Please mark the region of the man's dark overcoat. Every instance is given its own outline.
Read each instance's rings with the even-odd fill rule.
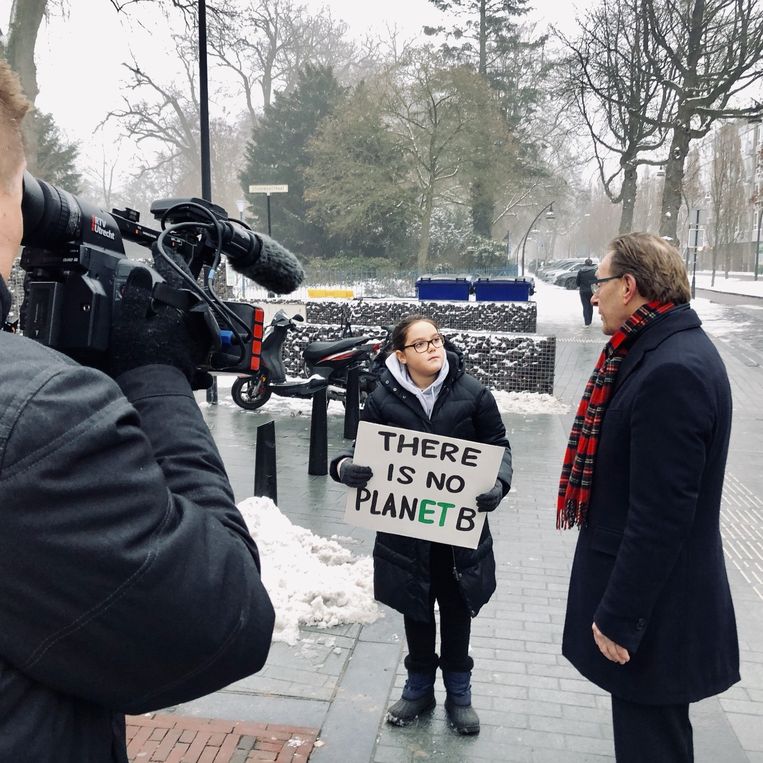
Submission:
[[[500,446],[505,449],[498,476],[504,487],[504,495],[510,490],[512,475],[511,449],[493,394],[475,378],[464,372],[463,359],[459,352],[448,351],[449,371],[429,419],[416,397],[401,386],[386,368],[381,372],[379,384],[366,401],[361,420]],[[378,532],[374,549],[374,590],[376,599],[415,620],[428,621],[430,614],[430,541]],[[492,536],[486,519],[478,547],[473,549],[452,546],[454,565],[459,573],[459,587],[468,610],[474,617],[490,598],[496,586]],[[339,480],[338,465],[351,451],[334,459],[331,465],[332,478]]]
[[[562,652],[585,677],[609,692],[628,701],[646,704],[684,704],[721,692],[739,680],[739,655],[734,611],[727,578],[719,526],[720,503],[731,421],[731,396],[726,370],[695,312],[685,304],[659,318],[639,336],[622,363],[604,418],[594,472],[588,526],[580,531],[572,570]],[[594,621],[604,634],[629,650],[632,659],[624,666],[607,660],[598,650],[590,629]]]

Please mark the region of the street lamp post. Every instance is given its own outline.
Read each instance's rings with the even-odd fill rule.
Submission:
[[[246,207],[246,200],[242,199],[237,199],[235,202],[237,209],[239,213],[239,219],[243,224],[244,220],[244,211]],[[241,287],[242,299],[246,301],[246,283],[247,279],[244,275],[240,275],[241,281]]]
[[[695,297],[697,254],[699,246],[700,220],[701,210],[698,208],[694,209],[695,215],[695,220],[693,224],[690,221],[689,228],[689,232],[694,234],[694,243],[688,247],[693,249],[692,273],[691,286],[691,298],[694,299]]]
[[[523,237],[521,248],[521,276],[525,276],[525,248],[528,237],[532,231],[534,226],[537,221],[546,210],[548,210],[544,219],[551,220],[556,219],[553,210],[553,202],[551,202],[544,206],[535,217]]]
[[[200,155],[201,187],[202,200],[211,201],[211,172],[209,126],[208,72],[207,61],[207,36],[206,13],[206,0],[199,0],[198,9],[198,39],[199,73]],[[216,405],[218,401],[217,380],[214,375],[212,384],[206,391],[206,402]]]
[[[756,244],[754,262],[754,280],[757,281],[758,279],[759,259],[761,239],[761,223],[763,216],[763,202],[759,206],[757,220],[757,227]]]

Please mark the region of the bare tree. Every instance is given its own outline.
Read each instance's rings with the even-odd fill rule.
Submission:
[[[659,67],[665,78],[670,78],[674,66],[666,54],[646,61],[643,51],[644,21],[640,12],[639,0],[605,0],[580,23],[580,36],[573,42],[559,35],[571,53],[567,75],[568,85],[574,95],[577,108],[590,134],[604,190],[612,203],[621,204],[620,233],[632,231],[639,165],[663,163],[653,155],[662,148],[668,133],[665,125],[670,122],[675,103],[675,93],[661,85],[652,67]],[[613,169],[609,157],[618,156],[617,167]]]
[[[64,5],[60,0],[13,0],[10,14],[5,46],[0,40],[0,55],[5,56],[10,65],[19,76],[25,95],[34,105],[39,91],[35,58],[35,49],[42,21],[52,10]],[[37,172],[37,154],[40,137],[40,127],[39,120],[27,118],[24,122],[23,127],[27,164],[31,172]],[[110,3],[118,13],[130,6],[140,3],[156,3],[180,9],[185,12],[197,4],[196,0],[102,0]]]
[[[409,56],[405,66],[396,78],[390,77],[390,84],[385,100],[389,128],[397,137],[404,153],[409,157],[419,191],[420,231],[418,254],[419,271],[425,271],[429,249],[432,214],[436,201],[449,192],[459,175],[476,159],[467,147],[483,145],[484,140],[471,140],[475,134],[484,135],[491,120],[484,104],[489,100],[487,86],[483,79],[467,67],[443,68],[435,55],[430,50],[421,50]]]
[[[197,84],[198,52],[193,40],[182,34],[173,36],[183,77],[180,81],[167,81],[150,73],[136,59],[123,65],[129,74],[122,106],[109,112],[104,121],[118,121],[125,136],[145,148],[142,163],[137,169],[137,175],[148,183],[150,177],[158,178],[151,182],[162,194],[199,195],[200,108]],[[212,177],[215,201],[229,207],[240,194],[237,175],[249,127],[236,114],[211,119],[210,128]]]
[[[741,144],[737,124],[725,123],[716,130],[713,139],[713,158],[711,172],[710,190],[712,214],[712,267],[711,285],[714,285],[719,256],[722,252],[725,277],[728,278],[732,256],[732,245],[737,240],[744,223],[745,206],[744,181],[744,165],[741,152]]]
[[[118,144],[115,151],[106,152],[105,146],[102,146],[102,153],[100,166],[96,169],[92,168],[85,171],[87,185],[92,193],[88,192],[88,197],[102,204],[104,209],[112,209],[115,190],[115,175],[119,161],[119,148]]]
[[[288,0],[259,0],[261,2],[232,7],[214,17],[209,26],[208,44],[212,55],[225,67],[234,73],[243,93],[250,121],[253,125],[259,110],[271,105],[274,90],[288,91],[296,80],[297,74],[307,64],[332,67],[340,81],[350,80],[349,71],[365,66],[377,56],[378,42],[366,38],[359,47],[348,40],[346,23],[333,18],[329,10],[324,8],[316,15],[311,15],[305,7]]]
[[[176,83],[165,83],[153,77],[133,58],[132,63],[123,64],[130,76],[125,88],[128,94],[123,96],[123,107],[110,111],[105,120],[116,120],[121,124],[125,135],[140,144],[146,144],[147,156],[160,145],[162,150],[158,159],[144,160],[141,172],[151,171],[180,157],[196,159],[199,155],[199,107],[196,84],[195,54],[192,47],[184,44],[184,38],[177,38],[179,57],[186,79],[185,85]]]
[[[676,101],[675,118],[670,122],[671,140],[665,164],[665,183],[661,211],[660,234],[675,240],[681,203],[684,166],[691,142],[706,135],[716,120],[763,115],[763,105],[758,103],[745,107],[738,104],[751,85],[763,79],[763,19],[759,0],[640,0],[645,21],[643,47],[646,64],[659,80],[660,87],[672,93]],[[664,74],[659,68],[667,56],[672,68]]]
[[[644,173],[639,177],[635,203],[633,211],[632,230],[645,231],[652,231],[657,229],[659,224],[659,218],[660,202],[662,193],[663,179],[648,166]]]

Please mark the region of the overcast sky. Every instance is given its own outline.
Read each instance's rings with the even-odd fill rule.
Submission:
[[[164,76],[176,69],[175,56],[170,54],[169,35],[173,30],[167,28],[159,12],[151,4],[132,6],[129,13],[117,14],[108,0],[64,0],[66,13],[56,9],[41,30],[36,49],[40,92],[36,103],[40,109],[51,113],[67,138],[80,142],[80,158],[95,167],[99,165],[103,154],[113,155],[119,127],[113,124],[104,131],[96,131],[96,127],[106,114],[121,103],[120,85],[125,79],[125,71],[121,64],[131,59],[130,50],[134,51],[138,59],[151,73],[160,72]],[[334,16],[347,22],[353,35],[360,37],[369,30],[383,34],[387,26],[397,26],[404,38],[420,34],[423,25],[441,22],[443,15],[427,0],[385,0],[378,2],[363,0],[301,0],[315,12],[322,6],[330,7]],[[569,32],[574,30],[576,7],[588,7],[594,0],[576,0],[575,4],[557,0],[536,0],[535,8],[528,17],[543,26],[552,23]],[[6,30],[12,0],[0,0],[0,28]],[[122,164],[129,160],[130,148],[123,151]]]

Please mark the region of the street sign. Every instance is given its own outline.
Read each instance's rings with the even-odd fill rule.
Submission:
[[[703,248],[705,244],[705,234],[706,230],[704,226],[697,226],[689,225],[689,231],[691,242],[687,245],[691,249]]]
[[[288,185],[284,184],[279,185],[249,185],[249,193],[265,193],[269,195],[273,193],[288,193]]]

